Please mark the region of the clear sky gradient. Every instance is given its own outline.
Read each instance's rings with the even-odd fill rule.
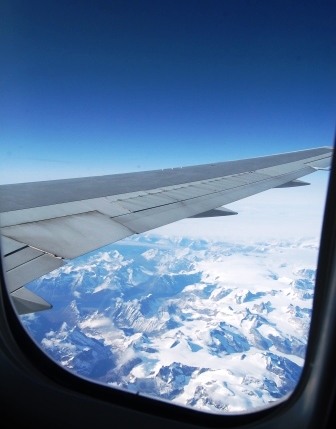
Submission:
[[[335,28],[336,6],[335,1],[244,1],[240,0],[98,1],[12,1],[6,1],[0,27],[3,34],[1,85],[0,183],[9,183],[106,174],[204,163],[270,154],[333,144],[336,107],[336,32]]]

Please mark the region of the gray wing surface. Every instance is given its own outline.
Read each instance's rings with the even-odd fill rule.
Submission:
[[[0,220],[2,240],[1,244],[7,285],[18,312],[22,314],[50,308],[49,304],[22,286],[29,282],[63,265],[66,260],[74,258],[129,236],[147,231],[189,217],[225,216],[236,213],[222,206],[272,188],[300,186],[308,184],[296,179],[322,169],[330,167],[333,150],[328,147],[311,149],[248,159],[187,167],[103,176],[8,185],[0,185]]]

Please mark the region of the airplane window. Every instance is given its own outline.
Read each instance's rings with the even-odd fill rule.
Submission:
[[[28,289],[52,304],[52,309],[20,316],[24,326],[47,354],[66,368],[92,380],[187,406],[206,411],[217,412],[241,411],[266,405],[292,392],[298,382],[304,362],[312,307],[319,238],[327,174],[322,174],[314,185],[303,189],[276,189],[232,206],[242,211],[235,217],[216,219],[190,219],[124,240],[70,261],[63,267],[27,285]],[[302,213],[310,213],[303,226]],[[276,217],[278,231],[271,232]],[[312,209],[312,195],[317,207]],[[272,208],[266,208],[272,200]],[[288,203],[289,195],[294,202]]]
[[[28,4],[18,1],[8,7],[8,62],[5,67],[7,112],[0,182],[2,257],[9,291],[23,326],[42,350],[60,366],[87,380],[197,410],[222,414],[257,409],[287,397],[296,387],[304,365],[314,296],[316,270],[333,134],[335,88],[331,77],[336,60],[332,55],[332,7],[289,2],[259,3],[240,1],[118,2],[50,4],[34,0]]]

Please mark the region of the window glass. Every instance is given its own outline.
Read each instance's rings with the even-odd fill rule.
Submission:
[[[89,380],[208,412],[223,413],[249,410],[269,404],[291,393],[297,384],[304,364],[314,294],[315,278],[328,172],[311,170],[307,186],[272,189],[250,197],[236,195],[226,207],[239,215],[180,220],[127,237],[72,259],[73,231],[92,241],[91,229],[81,233],[77,227],[83,204],[63,206],[75,199],[64,181],[52,192],[43,181],[165,169],[270,155],[330,145],[334,134],[335,98],[334,5],[307,4],[302,2],[190,1],[120,1],[49,3],[33,0],[28,3],[15,0],[6,6],[4,61],[3,120],[0,165],[0,223],[10,256],[21,250],[37,253],[33,258],[53,258],[47,242],[27,249],[7,241],[14,238],[11,228],[21,216],[15,194],[21,183],[42,182],[38,197],[27,184],[21,195],[23,210],[38,207],[38,216],[53,217],[48,206],[57,203],[58,216],[72,216],[66,226],[50,230],[49,245],[60,238],[64,244],[58,256],[63,256],[63,267],[51,265],[40,277],[21,285],[52,305],[51,309],[19,315],[24,326],[45,353],[65,368]],[[18,241],[27,247],[24,237],[38,236],[35,213],[29,212]],[[84,189],[78,186],[78,201],[81,192],[93,199],[111,194],[90,194],[90,184]],[[96,221],[101,214],[95,205],[85,211]],[[12,268],[3,254],[9,288]],[[104,225],[94,232],[104,240]],[[123,187],[123,176],[118,177],[118,186]],[[137,193],[145,186],[139,179]],[[117,210],[132,210],[121,204]]]
[[[52,310],[20,316],[24,325],[46,353],[66,368],[89,379],[133,392],[139,392],[205,411],[218,412],[241,411],[266,405],[292,392],[298,382],[304,362],[314,293],[316,267],[326,178],[321,175],[313,186],[299,189],[276,189],[231,206],[242,211],[238,215],[219,219],[190,219],[144,234],[132,237],[71,261],[65,266],[29,284],[27,288],[53,304]],[[305,221],[303,213],[311,213]]]

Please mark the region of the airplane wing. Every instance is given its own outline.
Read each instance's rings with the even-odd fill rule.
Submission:
[[[297,179],[320,169],[326,169],[331,165],[332,148],[322,147],[313,149],[227,162],[151,171],[82,178],[7,185],[0,186],[0,210],[1,242],[7,287],[19,314],[28,313],[50,308],[50,304],[23,286],[29,282],[63,265],[66,260],[74,258],[131,235],[143,232],[189,217],[225,216],[237,213],[221,206],[273,188],[299,186],[308,184]]]

